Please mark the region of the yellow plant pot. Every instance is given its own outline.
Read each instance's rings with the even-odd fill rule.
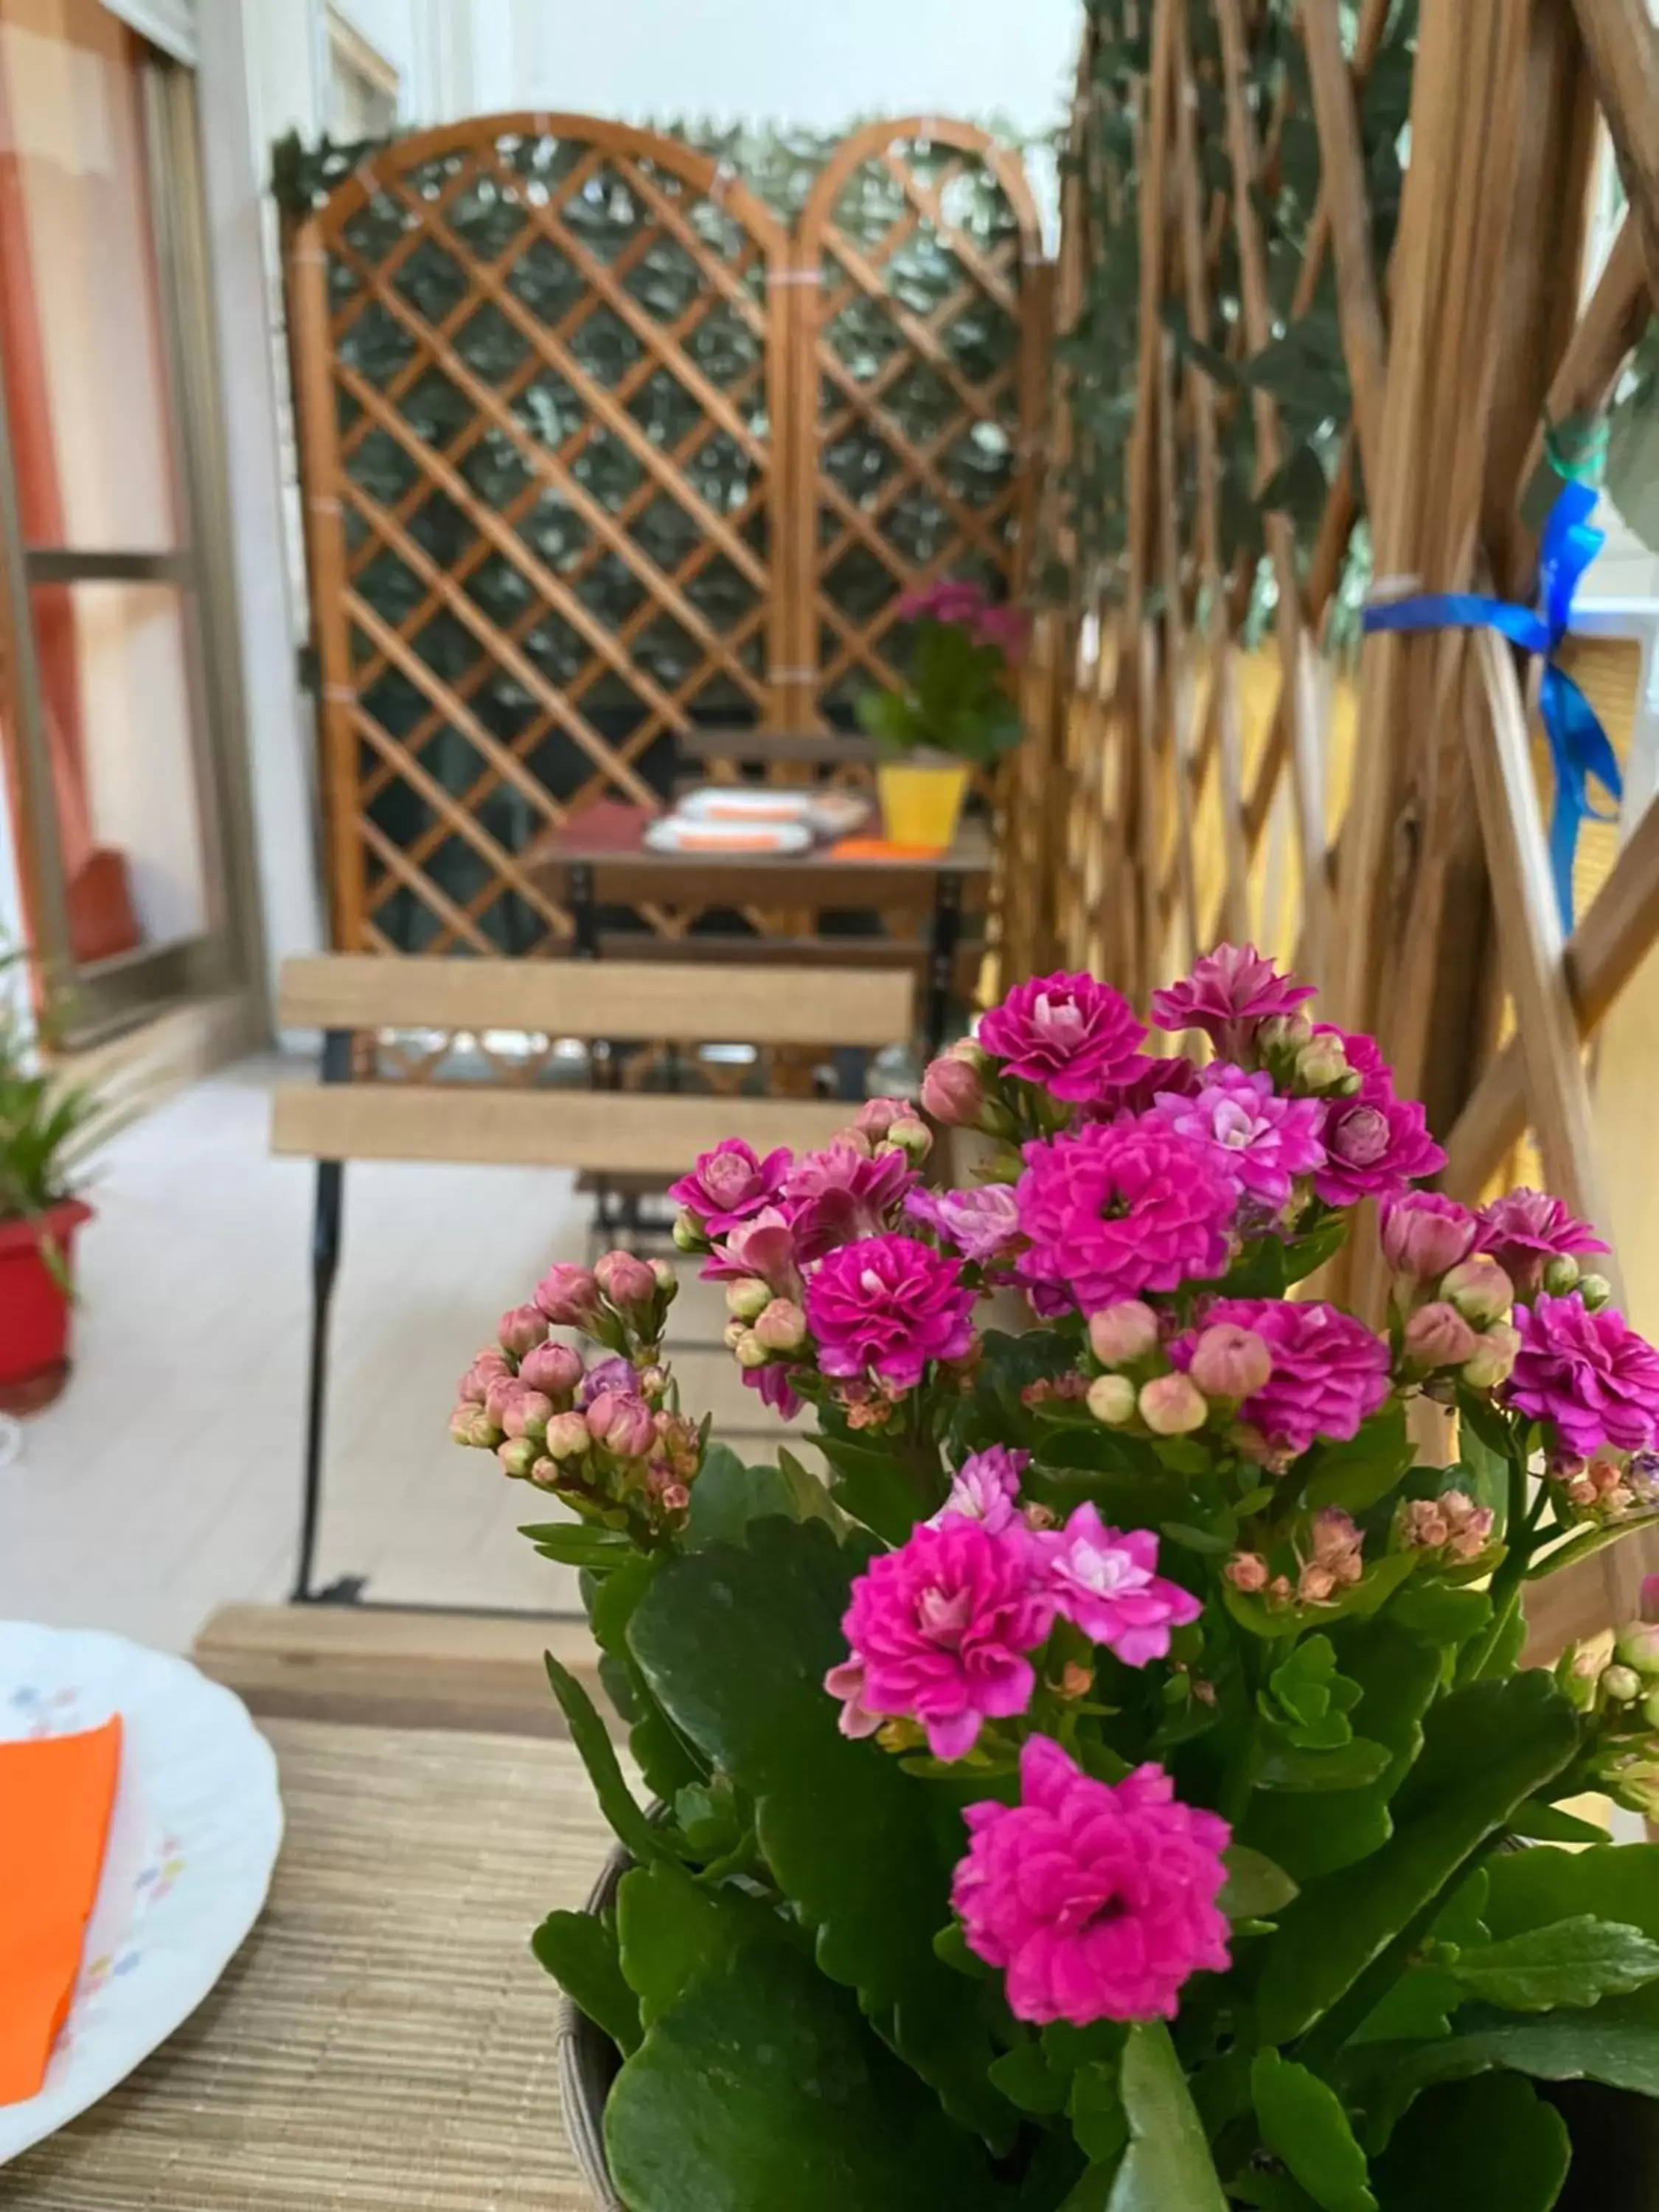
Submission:
[[[967,764],[948,760],[936,763],[913,761],[879,764],[876,772],[885,836],[890,843],[927,851],[945,851],[955,837],[971,772]]]

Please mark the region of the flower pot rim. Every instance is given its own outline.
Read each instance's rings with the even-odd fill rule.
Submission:
[[[971,774],[973,763],[965,758],[939,747],[922,746],[909,749],[878,763],[878,768]]]
[[[44,1237],[61,1238],[92,1218],[94,1208],[79,1196],[67,1195],[58,1199],[39,1213],[0,1215],[0,1256],[25,1247],[37,1248]]]

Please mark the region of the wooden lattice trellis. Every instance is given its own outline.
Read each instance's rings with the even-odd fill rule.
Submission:
[[[1061,329],[1079,317],[1097,261],[1087,125],[1103,82],[1121,86],[1136,150],[1139,360],[1126,458],[1127,528],[1115,605],[1089,589],[1039,656],[1060,676],[1025,769],[1026,856],[1042,884],[1018,911],[1011,966],[1087,960],[1144,993],[1222,936],[1249,934],[1317,981],[1331,1018],[1376,1034],[1404,1091],[1424,1097],[1449,1153],[1446,1187],[1475,1198],[1525,1136],[1551,1188],[1617,1241],[1601,1181],[1585,1042],[1659,938],[1659,809],[1628,823],[1616,861],[1564,944],[1542,823],[1549,782],[1523,661],[1491,630],[1379,634],[1364,642],[1356,679],[1317,649],[1335,611],[1364,483],[1373,572],[1397,589],[1489,591],[1526,602],[1534,591],[1543,431],[1603,409],[1659,298],[1659,32],[1641,0],[1156,0],[1149,10],[1092,0],[1058,280]],[[1284,363],[1320,319],[1340,340],[1335,421],[1315,429],[1316,500],[1293,524]],[[1632,1577],[1654,1559],[1644,1537],[1561,1577],[1554,1640],[1631,1607]],[[1601,128],[1606,126],[1630,209],[1583,311],[1577,278]],[[1252,545],[1224,556],[1224,474],[1244,442],[1265,514],[1265,580]],[[1393,141],[1366,137],[1376,71],[1410,86],[1409,155],[1401,191]],[[1376,1312],[1385,1288],[1363,1239],[1340,1291]],[[1379,252],[1377,178],[1398,196],[1399,222]],[[1272,603],[1268,637],[1247,635],[1247,609]],[[1075,439],[1062,379],[1059,452]]]
[[[316,639],[319,647],[334,941],[341,948],[433,953],[555,951],[570,925],[522,855],[572,808],[605,793],[656,807],[672,781],[674,737],[700,726],[805,729],[848,720],[852,682],[888,676],[879,645],[908,586],[969,568],[1013,589],[1035,451],[1042,317],[1028,312],[1038,233],[1020,162],[974,126],[905,121],[862,131],[831,161],[793,234],[712,159],[662,135],[574,116],[481,118],[399,141],[361,166],[291,235],[288,269]],[[905,259],[927,234],[929,283]]]

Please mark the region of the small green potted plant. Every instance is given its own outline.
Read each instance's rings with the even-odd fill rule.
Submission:
[[[92,1212],[76,1188],[90,1148],[106,1133],[106,1109],[94,1089],[58,1080],[44,1063],[13,981],[23,965],[21,953],[0,947],[0,1411],[18,1414],[39,1410],[59,1395],[67,1377],[71,1290],[70,1273],[74,1236]]]
[[[1023,722],[1009,678],[1024,646],[1028,621],[1018,608],[994,603],[971,580],[945,580],[900,600],[898,616],[913,631],[908,679],[901,688],[866,692],[857,708],[863,728],[888,755],[877,769],[885,834],[893,843],[936,852],[951,844],[973,769],[988,767],[1019,741]]]

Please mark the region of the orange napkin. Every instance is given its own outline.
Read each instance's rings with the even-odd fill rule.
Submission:
[[[75,1989],[87,1924],[98,1893],[120,1760],[121,1724],[118,1716],[97,1729],[73,1735],[0,1744],[0,2106],[27,2100],[38,2093]]]
[[[834,860],[897,860],[939,859],[944,848],[898,844],[872,836],[849,836],[838,841],[830,849],[830,857]]]

